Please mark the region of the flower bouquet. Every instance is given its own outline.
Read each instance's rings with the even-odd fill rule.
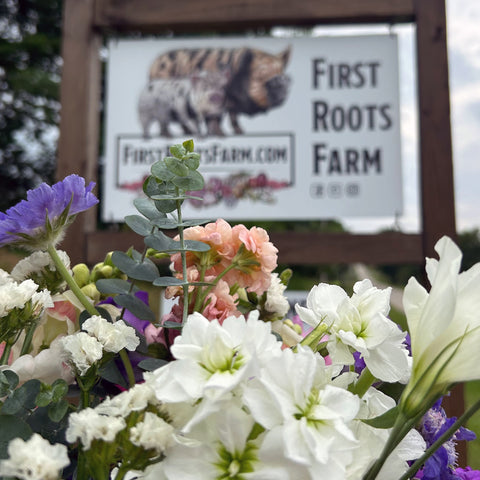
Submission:
[[[193,479],[332,480],[413,479],[479,479],[480,472],[457,466],[455,442],[475,438],[462,424],[480,407],[479,401],[458,419],[447,418],[440,402],[453,384],[480,378],[478,341],[480,333],[480,264],[460,274],[461,251],[449,238],[440,238],[436,248],[440,259],[427,259],[426,268],[431,287],[429,292],[412,277],[405,289],[404,302],[409,334],[388,319],[391,288],[377,289],[368,279],[356,283],[350,296],[342,287],[320,283],[309,292],[306,306],[296,306],[296,315],[290,315],[284,292],[292,271],[276,273],[277,251],[262,228],[182,219],[182,203],[187,200],[202,201],[195,193],[205,188],[192,140],[171,147],[171,155],[153,165],[143,185],[144,196],[134,202],[139,213],[125,218],[128,227],[144,238],[144,251],[108,252],[103,262],[92,267],[71,264],[67,254],[56,248],[74,217],[97,203],[92,184],[73,174],[51,187],[45,184],[28,192],[27,199],[0,215],[0,246],[15,244],[33,252],[8,272],[0,271],[0,476],[23,479]],[[157,292],[174,301],[171,311],[162,316],[154,305]],[[160,274],[161,259],[169,260],[172,275]]]

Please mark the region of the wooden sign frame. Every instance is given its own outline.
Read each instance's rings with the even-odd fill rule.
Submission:
[[[57,171],[58,180],[74,172],[89,180],[97,181],[99,140],[101,76],[100,49],[104,35],[123,32],[155,33],[238,32],[281,25],[310,27],[329,24],[413,23],[416,27],[417,73],[420,145],[421,234],[410,234],[396,232],[368,235],[317,233],[269,232],[271,240],[279,248],[279,263],[291,265],[363,262],[367,264],[422,264],[426,256],[435,256],[434,245],[442,235],[456,237],[446,29],[445,0],[296,0],[291,2],[283,0],[178,0],[171,2],[164,0],[64,0],[64,16],[62,53],[64,62],[61,89],[61,116]],[[103,259],[108,250],[127,250],[131,245],[143,250],[142,238],[130,232],[97,231],[97,210],[91,209],[81,215],[69,229],[62,246],[68,251],[73,263],[84,262],[90,265]],[[463,411],[463,393],[458,389],[444,402],[450,414],[459,416]],[[460,459],[465,459],[465,446],[460,445]]]
[[[61,116],[57,174],[58,179],[75,172],[97,182],[101,83],[101,64],[99,52],[104,36],[112,33],[129,32],[151,33],[234,32],[281,25],[310,27],[325,24],[380,23],[414,23],[416,27],[416,44],[418,67],[418,95],[420,138],[420,166],[422,231],[418,235],[395,232],[368,235],[316,233],[270,232],[270,237],[279,250],[279,262],[289,265],[363,262],[369,264],[423,264],[425,256],[434,256],[433,246],[442,235],[456,236],[446,34],[445,0],[298,0],[291,2],[280,0],[177,0],[173,2],[157,0],[64,0],[63,57],[64,62],[61,89]],[[130,232],[97,231],[97,210],[91,209],[81,215],[70,228],[63,245],[72,257],[72,261],[92,264],[103,259],[107,250],[125,250],[131,246],[143,248],[142,239]]]

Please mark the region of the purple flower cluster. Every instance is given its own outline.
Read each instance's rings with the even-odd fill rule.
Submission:
[[[86,187],[85,179],[77,175],[71,175],[52,186],[43,183],[38,187],[27,192],[27,200],[23,200],[3,213],[0,212],[0,247],[10,243],[39,244],[44,247],[46,242],[55,243],[60,238],[65,226],[71,222],[73,216],[85,210],[98,203],[98,198],[91,192],[96,183],[92,182]]]
[[[473,432],[464,427],[460,427],[453,436],[438,449],[426,462],[422,470],[416,474],[416,478],[427,480],[480,480],[480,472],[471,470],[469,466],[468,469],[456,468],[457,457],[456,448],[456,442],[463,440],[472,441],[477,437]],[[448,418],[444,410],[441,406],[442,399],[439,399],[427,413],[423,417],[421,424],[420,432],[424,438],[428,448],[456,422],[456,417]]]

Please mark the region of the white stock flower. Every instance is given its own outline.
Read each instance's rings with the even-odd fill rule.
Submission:
[[[176,338],[171,350],[176,360],[156,371],[155,389],[158,399],[165,402],[193,402],[205,396],[211,399],[219,398],[236,387],[240,382],[258,370],[260,364],[273,356],[277,356],[281,351],[281,344],[271,332],[271,325],[258,320],[258,312],[251,312],[247,321],[244,317],[227,317],[221,326],[216,320],[210,321],[198,313],[190,315],[182,331],[182,335]]]
[[[360,404],[359,398],[346,390],[333,385],[331,378],[334,369],[325,366],[323,359],[309,349],[299,347],[297,354],[290,350],[284,350],[281,357],[266,364],[259,377],[252,380],[246,388],[244,394],[245,403],[258,423],[267,429],[266,440],[275,437],[282,439],[284,455],[290,460],[308,468],[310,478],[342,479],[351,457],[351,450],[357,447],[357,442],[350,428],[351,423],[358,413]]]
[[[69,424],[65,434],[67,442],[72,443],[80,440],[84,449],[86,450],[90,449],[91,445],[94,440],[100,440],[104,442],[110,443],[114,441],[117,434],[126,427],[125,419],[118,417],[113,417],[102,415],[91,408],[86,408],[69,415]]]
[[[329,339],[327,346],[331,358],[334,363],[345,364],[354,364],[353,351],[358,351],[361,355],[372,374],[378,379],[389,382],[395,382],[408,378],[409,370],[408,354],[403,341],[406,335],[387,317],[389,309],[390,288],[382,290],[375,288],[368,279],[355,284],[351,299],[341,287],[333,285],[321,284],[313,288],[307,298],[307,307],[296,306],[296,310],[302,320],[314,327],[320,323],[324,323],[328,328],[327,332]]]
[[[403,301],[410,332],[413,362],[411,379],[404,392],[404,406],[412,415],[425,401],[425,396],[432,400],[440,395],[453,383],[480,379],[480,347],[480,262],[466,271],[459,274],[462,255],[459,249],[450,238],[444,237],[437,242],[435,249],[439,255],[439,260],[427,259],[426,270],[431,287],[429,294],[414,278],[410,279],[405,289]]]
[[[8,446],[9,459],[0,460],[0,476],[10,477],[14,477],[24,480],[57,480],[63,468],[69,465],[69,460],[66,446],[61,444],[51,444],[37,433],[34,433],[27,442],[20,438],[16,438],[11,441]]]
[[[157,415],[151,412],[146,412],[143,421],[138,423],[130,429],[130,439],[133,444],[148,450],[153,449],[160,453],[164,452],[167,448],[175,443],[174,436],[174,428],[164,420]]]
[[[94,315],[86,320],[82,325],[82,329],[95,338],[102,344],[105,351],[110,352],[117,353],[124,348],[131,351],[134,351],[140,342],[133,327],[127,326],[123,320],[112,323],[100,316]]]
[[[60,339],[63,349],[63,356],[66,361],[74,366],[78,371],[80,375],[84,375],[93,364],[101,359],[103,355],[103,348],[101,343],[96,338],[92,337],[85,332],[79,332],[72,335],[68,335]]]
[[[287,298],[283,295],[286,287],[281,281],[277,273],[271,273],[271,282],[269,287],[266,293],[265,309],[270,312],[278,314],[279,317],[282,318],[287,314],[290,308],[290,305]]]

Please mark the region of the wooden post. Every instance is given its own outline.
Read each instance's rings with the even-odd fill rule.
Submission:
[[[58,149],[58,162],[56,175],[59,180],[72,173],[78,174],[86,179],[87,184],[91,181],[97,182],[99,119],[101,72],[99,53],[102,37],[92,29],[94,6],[94,0],[64,0],[63,42],[62,47],[63,67],[61,89],[61,110],[60,135]],[[60,246],[68,252],[73,264],[86,261],[86,234],[95,230],[97,209],[93,208],[80,214],[74,223],[68,229],[66,238]]]

